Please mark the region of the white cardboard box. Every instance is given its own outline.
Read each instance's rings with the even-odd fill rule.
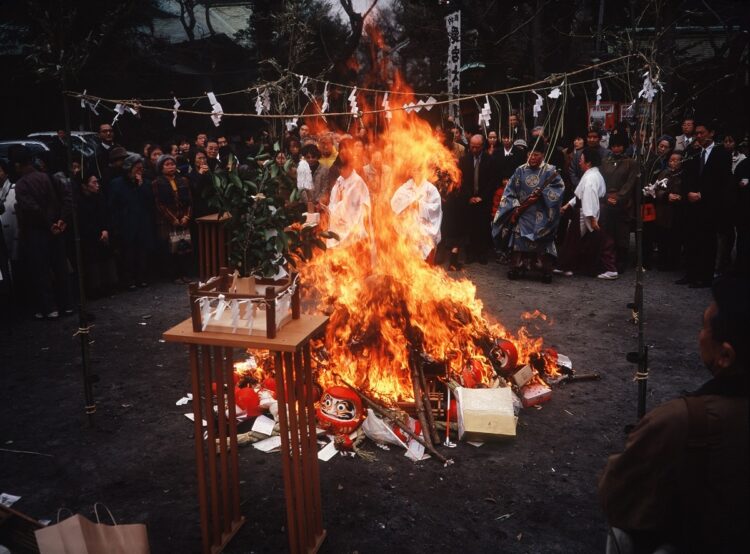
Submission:
[[[505,387],[486,389],[473,389],[458,387],[456,391],[458,410],[459,439],[478,441],[497,439],[505,437],[514,437],[516,433],[517,418],[514,413],[513,404],[513,394],[510,387]]]

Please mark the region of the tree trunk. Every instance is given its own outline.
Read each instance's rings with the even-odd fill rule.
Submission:
[[[210,15],[211,2],[208,0],[204,0],[205,18],[207,27],[211,36],[214,36],[216,33],[212,25]]]

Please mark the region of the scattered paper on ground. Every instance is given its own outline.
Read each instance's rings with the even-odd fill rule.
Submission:
[[[9,508],[21,498],[20,496],[16,496],[8,493],[0,493],[0,505],[4,506]]]
[[[273,433],[275,422],[273,419],[268,417],[264,415],[259,415],[255,420],[252,427],[252,431],[271,436]]]
[[[195,418],[193,413],[186,413],[183,415],[187,418],[192,421],[195,421]],[[204,418],[202,421],[202,424],[203,426],[207,426],[207,422]]]
[[[177,406],[185,405],[190,401],[192,401],[192,394],[190,393],[186,393],[188,394],[184,397],[180,398],[176,403]]]
[[[276,435],[260,441],[253,443],[253,447],[263,452],[269,453],[275,450],[278,450],[281,446],[281,437],[278,435]]]
[[[318,458],[322,461],[328,461],[334,457],[338,452],[333,441],[331,441],[324,447],[318,452]]]

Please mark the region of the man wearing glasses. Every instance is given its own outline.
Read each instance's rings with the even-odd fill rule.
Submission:
[[[114,142],[114,131],[112,126],[108,123],[102,123],[99,127],[98,135],[99,143],[96,154],[96,173],[101,179],[105,170],[108,166],[109,162],[109,153],[112,148],[118,146],[120,146]]]

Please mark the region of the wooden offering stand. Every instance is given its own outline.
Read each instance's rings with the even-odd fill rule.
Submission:
[[[292,318],[279,330],[273,321],[267,321],[266,332],[262,335],[231,331],[197,330],[194,316],[163,333],[164,340],[188,345],[192,386],[196,463],[203,554],[215,554],[222,551],[245,521],[240,512],[236,410],[232,375],[234,348],[267,350],[273,353],[279,410],[282,470],[285,494],[289,551],[296,554],[317,552],[326,536],[323,526],[316,435],[315,401],[311,363],[310,340],[324,331],[328,318],[322,315],[300,315],[297,292],[297,306],[292,302]],[[212,383],[216,383],[216,390],[227,392],[216,397],[217,411],[213,408]],[[192,294],[203,295],[211,291],[191,289],[191,306],[196,305]],[[207,422],[207,440],[203,440],[202,419]],[[273,319],[276,310],[268,309],[265,317]],[[272,302],[269,293],[260,297]],[[280,289],[274,288],[277,297]]]

